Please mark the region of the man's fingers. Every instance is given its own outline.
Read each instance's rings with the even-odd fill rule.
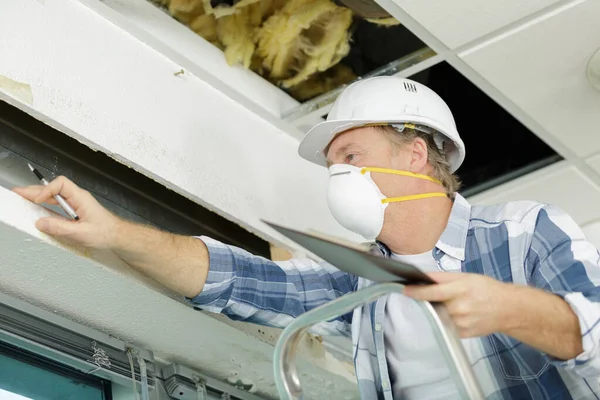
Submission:
[[[13,189],[14,192],[31,201],[32,201],[40,194],[44,187],[41,185],[31,185],[33,186],[21,187],[17,187]]]
[[[442,283],[451,282],[458,280],[465,279],[468,275],[468,274],[456,272],[432,272],[427,274],[432,280],[438,283]]]
[[[420,286],[406,286],[404,292],[405,295],[418,300],[433,302],[444,302],[454,298],[463,292],[463,286],[451,282],[449,283],[436,284]]]
[[[32,185],[34,186],[22,187],[18,187],[13,189],[14,192],[25,198],[30,201],[34,202],[35,200],[40,194],[45,187],[41,185]],[[58,204],[55,199],[52,197],[45,202],[48,204],[56,205]]]
[[[68,220],[58,217],[48,217],[40,219],[36,222],[36,228],[42,232],[56,237],[66,237],[74,235],[76,232],[77,226],[77,222]]]
[[[442,302],[447,301],[461,294],[464,290],[465,285],[462,283],[469,278],[469,274],[445,272],[433,272],[426,274],[437,284],[418,286],[414,285],[408,286],[405,289],[404,294],[415,299],[433,302]]]
[[[70,180],[63,176],[59,176],[48,184],[47,186],[43,187],[41,191],[33,201],[37,203],[47,202],[55,196],[59,194],[66,199],[68,203],[76,209],[79,207],[82,190]]]

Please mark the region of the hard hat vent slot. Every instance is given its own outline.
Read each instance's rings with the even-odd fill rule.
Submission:
[[[417,90],[416,85],[412,84],[414,83],[404,82],[404,87],[407,92],[417,93]]]

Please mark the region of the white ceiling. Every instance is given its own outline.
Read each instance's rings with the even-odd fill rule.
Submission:
[[[590,157],[587,161],[590,166],[597,172],[600,173],[600,155],[597,155],[593,157]]]
[[[600,46],[600,1],[577,2],[536,19],[527,24],[461,54],[462,59],[543,127],[546,132],[539,132],[543,136],[547,131],[578,157],[585,157],[597,153],[600,149],[600,95],[589,83],[585,71],[588,60]]]
[[[486,0],[484,4],[479,0],[464,0],[458,1],[436,0],[395,0],[395,2],[414,18],[420,22],[422,26],[434,35],[448,47],[454,49],[494,31],[553,4],[558,0],[540,0],[518,1]]]
[[[576,167],[565,161],[563,161],[549,167],[534,172],[470,198],[471,203],[482,205],[486,205],[515,200],[530,200],[545,203],[557,204],[573,217],[576,222],[583,225],[600,217],[599,209],[600,199],[600,188]]]

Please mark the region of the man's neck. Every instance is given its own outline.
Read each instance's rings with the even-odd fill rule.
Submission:
[[[420,254],[433,249],[446,228],[453,204],[452,200],[448,198],[432,198],[398,203],[391,203],[386,211],[385,224],[378,240],[384,243],[394,254]]]

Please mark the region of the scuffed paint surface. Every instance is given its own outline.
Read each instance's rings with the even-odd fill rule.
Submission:
[[[16,99],[26,104],[31,105],[33,104],[33,96],[31,88],[29,84],[21,82],[14,80],[0,74],[0,90],[11,96]]]

